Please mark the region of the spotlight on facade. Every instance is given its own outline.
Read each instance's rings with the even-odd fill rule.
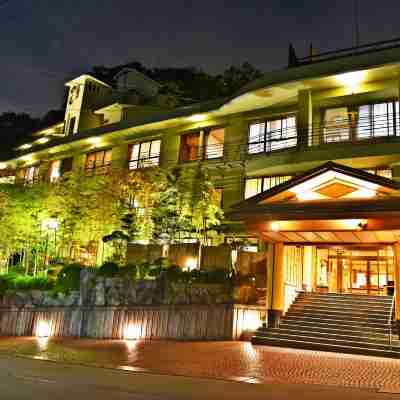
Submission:
[[[193,115],[188,118],[190,120],[188,121],[195,122],[199,122],[203,121],[207,119],[207,116],[204,114],[195,114]]]
[[[364,80],[366,75],[366,71],[354,71],[356,72],[351,72],[343,74],[336,76],[336,79],[338,83],[344,86],[345,86],[353,91],[355,91]]]
[[[46,137],[41,137],[43,138],[39,138],[36,142],[39,144],[44,144],[48,142],[49,142],[50,139]]]
[[[97,145],[101,144],[102,140],[100,137],[89,137],[87,140],[87,142],[93,145]]]
[[[19,148],[19,149],[24,150],[30,149],[32,146],[32,145],[33,144],[28,143],[21,145]]]
[[[7,168],[7,163],[5,163],[1,162],[0,165],[0,170],[3,170]]]
[[[40,320],[42,321],[38,321],[36,329],[36,336],[39,338],[48,338],[50,335],[50,324],[46,321]]]

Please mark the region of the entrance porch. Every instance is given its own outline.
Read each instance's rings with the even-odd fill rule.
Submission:
[[[302,324],[286,325],[285,329],[306,333],[302,341],[308,349],[317,338],[309,338],[310,322],[315,322],[322,331],[345,344],[343,349],[376,346],[378,354],[380,346],[393,346],[392,335],[394,326],[400,327],[400,296],[395,295],[400,292],[400,186],[394,181],[333,163],[329,163],[244,201],[234,207],[231,217],[245,222],[247,230],[265,242],[268,249],[267,270],[267,289],[266,304],[268,317],[267,328],[271,330],[279,328],[282,320],[285,324],[303,310]],[[303,303],[296,300],[300,293],[303,298],[309,293],[308,300]],[[377,328],[381,336],[378,344],[373,337]],[[372,334],[365,340],[357,340],[367,332]],[[350,339],[352,332],[357,332],[357,338]],[[345,332],[335,330],[345,325]],[[320,300],[324,307],[319,307]],[[341,311],[342,304],[346,311]]]

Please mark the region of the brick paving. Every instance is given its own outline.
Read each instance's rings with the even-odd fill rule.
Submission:
[[[262,346],[253,346],[247,342],[216,342],[116,341],[57,339],[46,340],[31,338],[0,338],[0,352],[4,352],[53,360],[103,366],[135,371],[146,371],[163,374],[224,379],[255,383],[290,383],[328,385],[395,392],[400,393],[400,360],[313,351],[287,349]]]

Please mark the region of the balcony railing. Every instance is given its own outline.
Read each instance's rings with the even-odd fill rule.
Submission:
[[[395,38],[395,39],[371,43],[354,47],[351,47],[342,49],[315,54],[300,58],[296,58],[295,62],[292,62],[292,66],[302,65],[314,63],[336,59],[349,56],[363,54],[377,51],[382,50],[400,47],[400,38]]]
[[[400,142],[400,120],[399,115],[389,114],[363,117],[359,117],[355,119],[337,119],[333,122],[318,124],[314,124],[307,127],[299,127],[295,130],[291,129],[286,132],[272,132],[267,135],[255,138],[247,144],[247,158],[257,154],[271,155],[283,151],[303,151],[320,146],[326,146],[334,144],[349,143],[356,145],[387,142]]]
[[[181,146],[180,153],[180,162],[185,162],[207,160],[218,160],[224,158],[224,145],[222,142],[221,144],[217,144],[202,146]]]

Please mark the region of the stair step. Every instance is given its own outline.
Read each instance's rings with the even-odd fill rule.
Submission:
[[[390,345],[388,340],[384,343],[377,342],[373,341],[369,341],[368,338],[363,338],[366,340],[360,340],[360,338],[353,338],[349,340],[341,337],[336,338],[318,337],[313,336],[309,335],[288,334],[280,332],[268,332],[270,333],[261,335],[257,334],[258,337],[286,340],[328,344],[344,346],[351,347],[359,347],[371,349],[377,349],[386,350],[390,348]]]
[[[369,296],[363,295],[341,294],[308,294],[300,293],[297,298],[300,299],[309,299],[329,301],[335,301],[342,302],[340,301],[355,303],[365,303],[386,304],[392,304],[392,296]]]
[[[297,308],[315,310],[319,309],[327,311],[342,310],[346,311],[348,310],[350,311],[367,312],[367,311],[383,313],[389,313],[391,309],[391,305],[387,306],[378,305],[372,304],[368,305],[362,304],[356,304],[356,305],[348,303],[330,303],[321,301],[315,302],[317,301],[300,300],[296,300],[290,308]]]
[[[354,333],[350,331],[346,332],[326,332],[283,328],[279,328],[267,329],[262,329],[262,328],[257,331],[257,335],[260,336],[271,334],[276,335],[283,334],[283,335],[306,336],[325,339],[335,339],[356,341],[365,342],[363,341],[381,344],[389,344],[389,335],[373,335]],[[400,341],[395,340],[391,343],[400,344]]]
[[[342,320],[358,322],[367,322],[387,324],[389,320],[389,315],[369,314],[354,314],[335,312],[303,312],[296,310],[290,309],[283,318],[291,317],[318,318],[334,320]]]
[[[331,333],[345,334],[352,333],[359,335],[366,335],[364,334],[379,336],[385,336],[389,334],[389,328],[369,328],[368,330],[355,327],[351,325],[320,324],[310,324],[302,323],[304,324],[290,323],[282,322],[279,327],[284,329],[303,330],[312,332]]]
[[[378,327],[374,326],[372,327],[368,327],[367,331],[364,326],[357,326],[350,323],[344,324],[339,324],[331,322],[324,322],[302,321],[295,320],[291,321],[287,321],[283,320],[279,325],[281,327],[287,327],[288,329],[302,327],[302,329],[335,330],[351,332],[365,332],[379,334],[389,334],[389,327]]]
[[[392,344],[389,343],[390,326],[388,325],[392,304],[392,297],[355,295],[351,294],[316,294],[300,293],[285,315],[281,320],[278,328],[259,328],[252,339],[252,343],[276,346],[361,354],[400,358],[400,341],[393,337]]]
[[[285,321],[311,322],[324,323],[334,323],[339,325],[344,324],[350,324],[357,327],[374,327],[383,328],[387,327],[387,320],[378,321],[374,321],[362,319],[350,318],[335,318],[328,315],[322,315],[321,317],[317,316],[302,316],[292,315],[287,313],[283,319]]]
[[[389,348],[385,350],[377,349],[370,349],[362,347],[337,345],[294,340],[287,340],[271,338],[266,339],[266,338],[255,336],[252,339],[252,343],[256,345],[260,344],[264,345],[293,348],[334,352],[366,355],[373,356],[396,358],[400,358],[400,351],[397,349],[391,349]]]

